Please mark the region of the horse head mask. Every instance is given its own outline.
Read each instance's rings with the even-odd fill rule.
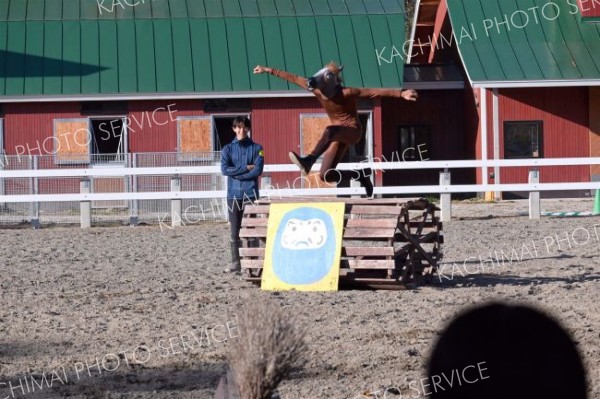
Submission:
[[[313,91],[318,88],[324,96],[328,98],[332,98],[341,90],[341,79],[338,74],[343,70],[343,65],[338,67],[334,62],[328,64],[308,79],[308,90]]]

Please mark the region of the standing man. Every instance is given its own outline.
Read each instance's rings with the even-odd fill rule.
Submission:
[[[228,214],[231,227],[231,253],[232,263],[225,268],[225,272],[241,272],[241,266],[239,256],[240,239],[239,235],[244,208],[246,204],[254,202],[259,197],[258,186],[258,178],[262,173],[264,165],[264,152],[262,146],[256,143],[248,136],[250,129],[250,119],[241,116],[234,119],[232,127],[236,136],[233,141],[222,149],[221,156],[221,171],[223,175],[228,177],[227,182],[227,198]]]

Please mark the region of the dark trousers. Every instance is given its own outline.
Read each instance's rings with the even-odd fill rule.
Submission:
[[[359,142],[363,135],[361,129],[352,127],[331,125],[327,127],[311,153],[316,159],[324,155],[319,174],[320,179],[327,182],[331,182],[340,183],[337,179],[350,180],[356,173],[349,171],[335,171],[336,167],[351,146]],[[339,172],[337,173],[328,173],[330,172]]]
[[[231,240],[236,241],[240,239],[239,235],[240,233],[241,225],[244,209],[247,204],[251,204],[253,201],[246,198],[244,200],[240,199],[227,199],[228,213],[229,222],[231,223]]]

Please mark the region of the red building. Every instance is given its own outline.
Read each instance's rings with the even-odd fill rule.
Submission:
[[[518,9],[518,4],[495,0],[483,2],[472,0],[438,0],[418,3],[410,62],[416,64],[452,63],[460,66],[468,79],[464,98],[466,135],[470,138],[472,155],[477,159],[600,157],[600,25],[594,23],[591,13],[600,13],[600,4],[590,1],[570,0],[566,2],[534,1],[535,7]],[[545,167],[540,170],[541,182],[579,182],[600,181],[600,168],[596,166],[563,166],[559,167]],[[488,172],[489,181],[500,183],[527,183],[528,167],[511,168],[491,168]],[[478,184],[485,180],[479,168],[476,177]],[[571,191],[567,195],[573,196],[578,194]],[[589,195],[587,191],[577,195]]]
[[[370,158],[392,160],[461,159],[469,156],[463,121],[453,115],[437,117],[445,107],[456,107],[456,114],[462,113],[464,78],[454,66],[405,66],[404,0],[394,0],[378,4],[365,0],[350,4],[336,0],[318,6],[296,1],[293,10],[266,0],[250,0],[242,2],[189,2],[183,9],[165,0],[141,3],[133,7],[95,7],[95,3],[81,0],[75,9],[63,9],[61,0],[46,0],[42,11],[31,2],[11,2],[0,16],[0,30],[5,37],[0,46],[0,98],[3,120],[0,146],[8,156],[39,156],[37,167],[107,167],[115,165],[164,166],[193,162],[214,162],[221,147],[232,139],[231,120],[237,115],[249,115],[253,124],[252,137],[265,146],[267,164],[288,163],[287,152],[293,150],[306,153],[329,122],[313,95],[274,77],[253,75],[252,68],[259,63],[283,69],[308,77],[332,59],[345,66],[343,77],[347,86],[363,87],[414,88],[420,91],[420,101],[412,105],[402,100],[382,99],[360,103],[360,116],[365,129],[365,140],[356,147],[355,160]],[[437,171],[413,173],[391,172],[377,175],[377,184],[421,184],[437,182]],[[273,183],[284,185],[295,180],[299,173],[273,175]],[[171,153],[156,161],[157,157],[131,157],[151,153]],[[456,175],[456,181],[473,181],[468,172]]]
[[[465,158],[468,144],[461,121],[439,118],[432,124],[431,113],[460,103],[464,79],[453,66],[431,66],[405,67],[404,1],[398,0],[376,5],[366,0],[347,7],[344,2],[312,8],[298,2],[294,9],[272,8],[273,2],[258,0],[243,2],[244,8],[208,8],[191,1],[185,11],[164,0],[128,7],[90,8],[91,2],[81,0],[78,10],[63,9],[61,0],[46,0],[45,13],[34,12],[13,2],[0,21],[5,36],[0,73],[0,99],[2,103],[3,126],[0,144],[7,155],[40,155],[40,167],[99,166],[132,164],[130,154],[151,153],[174,153],[163,166],[195,161],[216,161],[216,152],[232,139],[231,119],[237,115],[250,115],[254,139],[265,146],[267,163],[288,163],[287,151],[307,152],[329,121],[312,95],[274,77],[254,76],[251,71],[255,64],[270,65],[308,77],[332,59],[343,64],[346,86],[414,88],[421,92],[420,101],[414,104],[392,99],[365,101],[359,105],[366,139],[356,147],[355,159],[414,160]],[[409,184],[437,182],[437,172],[429,171],[418,174],[393,172],[377,175],[377,184]],[[273,183],[284,185],[299,177],[299,173],[273,175]],[[460,139],[465,146],[451,146]]]
[[[390,98],[361,102],[360,113],[365,129],[365,141],[357,146],[354,158],[404,161],[598,156],[600,152],[600,88],[600,28],[582,16],[574,0],[551,9],[540,0],[536,11],[511,8],[501,1],[451,0],[419,2],[412,39],[405,40],[404,0],[382,2],[333,0],[310,8],[306,2],[294,2],[293,8],[266,0],[235,2],[187,2],[185,7],[162,0],[106,9],[84,0],[67,9],[60,0],[44,0],[45,8],[33,1],[11,2],[0,13],[0,95],[2,122],[0,146],[8,156],[2,163],[5,168],[30,155],[38,155],[39,168],[55,167],[166,166],[215,163],[219,149],[232,139],[231,119],[237,115],[250,115],[254,139],[265,146],[267,164],[288,163],[288,150],[307,151],[329,121],[312,95],[274,77],[252,74],[252,67],[261,63],[308,77],[332,59],[343,64],[346,86],[418,89],[420,96],[416,104]],[[452,170],[454,184],[471,184],[489,179],[501,183],[526,182],[527,168],[495,168],[484,173],[481,169]],[[542,182],[575,182],[599,179],[600,167],[545,167],[541,172]],[[376,185],[438,184],[438,170],[380,172],[376,178]],[[299,173],[273,175],[273,185],[292,183]]]

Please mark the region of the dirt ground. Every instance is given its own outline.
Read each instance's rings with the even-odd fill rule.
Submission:
[[[76,227],[33,230],[0,230],[0,397],[51,398],[212,398],[219,379],[225,369],[226,338],[235,339],[235,313],[243,303],[269,299],[277,302],[308,328],[309,349],[306,365],[281,384],[280,393],[284,399],[326,398],[350,399],[391,386],[399,387],[407,398],[409,382],[424,377],[427,358],[439,332],[463,308],[493,300],[530,304],[544,310],[561,321],[577,343],[587,370],[590,398],[600,398],[600,217],[544,218],[535,222],[520,214],[527,211],[525,200],[495,204],[461,202],[453,205],[454,221],[444,224],[444,264],[441,275],[434,284],[409,291],[381,291],[349,290],[331,293],[265,292],[237,276],[221,273],[229,258],[227,223],[211,223],[162,231],[158,226],[80,229]],[[541,207],[547,211],[591,211],[592,200],[568,201],[544,200]],[[518,257],[511,262],[493,263],[501,251],[509,255],[514,250]],[[462,268],[467,258],[484,260],[470,263],[467,270]]]

